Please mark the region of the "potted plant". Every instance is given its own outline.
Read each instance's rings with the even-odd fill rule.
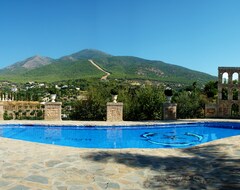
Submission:
[[[164,93],[167,98],[167,102],[170,103],[171,103],[171,99],[173,95],[173,92],[171,88],[169,87],[167,87],[164,92]]]
[[[118,90],[116,88],[112,88],[114,89],[111,89],[110,94],[111,92],[113,102],[116,103],[117,103]]]

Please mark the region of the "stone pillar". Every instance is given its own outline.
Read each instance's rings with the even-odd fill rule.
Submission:
[[[123,103],[119,102],[119,103],[108,102],[107,105],[107,121],[114,122],[123,121]]]
[[[228,72],[228,84],[233,84],[232,78],[233,72]]]
[[[220,85],[218,85],[218,100],[222,100],[222,86]]]
[[[3,118],[4,112],[4,106],[3,102],[0,102],[0,120],[4,120],[4,116]]]
[[[53,121],[61,121],[61,107],[62,103],[60,102],[46,102],[45,107],[45,111],[44,120]]]
[[[228,100],[233,100],[233,95],[232,88],[228,88]]]
[[[177,119],[176,115],[177,109],[177,104],[173,103],[163,103],[163,120],[175,120]]]

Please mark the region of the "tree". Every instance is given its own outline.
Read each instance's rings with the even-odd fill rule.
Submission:
[[[74,110],[70,115],[70,119],[83,120],[105,120],[106,116],[106,104],[108,97],[106,92],[103,87],[97,86],[99,87],[90,87],[88,94],[87,100],[80,100],[73,103]]]
[[[178,94],[174,96],[173,101],[177,103],[177,117],[180,118],[199,118],[204,116],[203,112],[205,103],[203,99],[203,98],[199,92],[181,91],[183,92],[176,93]]]
[[[209,81],[205,86],[204,88],[204,92],[207,96],[209,98],[213,98],[217,95],[218,89],[218,82],[216,81]]]
[[[83,100],[77,101],[73,104],[74,110],[70,116],[70,119],[85,120],[106,120],[106,103],[111,101],[111,89],[116,88],[118,89],[119,102],[124,102],[124,120],[156,120],[162,118],[162,104],[165,99],[163,88],[154,86],[148,86],[142,87],[136,86],[132,86],[128,84],[104,83],[100,83],[94,85],[88,89],[88,96],[87,100]]]
[[[124,103],[124,120],[158,120],[162,118],[162,103],[163,103],[165,99],[164,92],[163,88],[159,87],[149,86],[141,87],[135,86],[137,87],[132,87],[130,86],[120,93],[120,98]]]

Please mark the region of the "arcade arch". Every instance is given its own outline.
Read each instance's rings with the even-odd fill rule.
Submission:
[[[226,72],[224,72],[222,76],[222,84],[228,84],[228,73]]]
[[[239,74],[236,72],[234,72],[232,76],[232,80],[233,84],[238,84],[239,82]]]

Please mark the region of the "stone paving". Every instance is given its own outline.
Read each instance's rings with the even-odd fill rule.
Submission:
[[[85,149],[48,145],[4,138],[0,138],[0,190],[86,190],[119,189],[126,190],[149,189],[162,189],[160,190],[183,189],[207,189],[211,190],[216,189],[228,190],[235,189],[240,189],[240,136],[236,136],[215,141],[191,148],[185,149]]]

